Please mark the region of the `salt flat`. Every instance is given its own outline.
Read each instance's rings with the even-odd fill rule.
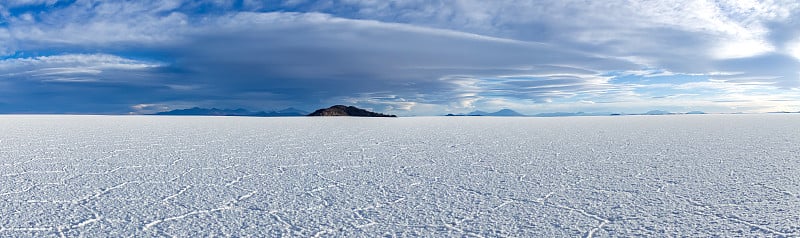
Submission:
[[[770,114],[762,115],[695,115],[547,118],[430,117],[404,118],[277,118],[114,116],[0,116],[0,237],[101,236],[276,236],[325,237],[384,236],[572,237],[643,236],[737,236],[800,237],[800,115]]]

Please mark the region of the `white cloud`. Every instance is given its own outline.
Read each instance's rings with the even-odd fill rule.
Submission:
[[[800,61],[800,38],[799,38],[793,42],[789,43],[787,48],[788,54]]]
[[[69,65],[84,66],[105,69],[138,69],[158,66],[158,64],[150,63],[142,61],[130,59],[108,54],[67,54],[65,55],[43,56],[24,58],[13,58],[0,61],[0,69],[10,70],[14,68],[21,68],[33,66],[41,68],[45,68],[57,65]]]
[[[78,1],[67,7],[55,11],[54,15],[47,12],[28,12],[16,17],[9,17],[7,27],[3,28],[11,36],[4,41],[0,33],[0,40],[12,46],[5,54],[21,50],[26,51],[39,50],[54,47],[66,48],[75,47],[118,47],[122,44],[152,46],[158,44],[168,44],[177,40],[191,29],[188,25],[188,16],[179,12],[169,12],[183,3],[179,1],[139,1],[119,3],[95,3],[91,1]]]
[[[713,54],[715,58],[719,59],[742,58],[750,57],[772,52],[776,49],[776,48],[764,40],[752,39],[738,39],[730,41],[720,42],[720,46],[716,48]]]
[[[100,80],[104,72],[119,71],[141,71],[161,66],[160,64],[129,59],[107,54],[68,54],[66,55],[44,56],[24,58],[16,58],[0,60],[0,77],[8,79],[22,78],[34,80],[53,82],[96,82]]]
[[[5,0],[5,4],[10,7],[15,7],[31,5],[39,5],[43,4],[48,5],[52,5],[60,1],[65,1],[63,0]]]
[[[160,104],[137,104],[130,107],[131,111],[127,113],[129,114],[136,115],[151,114],[170,110],[170,107],[166,105]]]

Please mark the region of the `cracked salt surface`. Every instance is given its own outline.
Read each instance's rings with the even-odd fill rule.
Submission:
[[[0,237],[90,236],[263,236],[340,237],[365,236],[586,237],[647,236],[746,236],[795,237],[800,235],[800,115],[712,115],[540,118],[443,117],[439,118],[263,118],[218,117],[83,116],[0,116]]]

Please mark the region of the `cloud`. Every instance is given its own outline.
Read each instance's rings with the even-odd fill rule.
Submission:
[[[675,86],[718,80],[727,82],[726,87],[740,87],[742,95],[768,90],[774,95],[790,97],[800,85],[800,27],[797,22],[800,4],[795,1],[689,1],[679,0],[632,2],[620,1],[537,1],[515,0],[481,1],[379,1],[357,0],[323,1],[106,1],[46,1],[9,1],[0,8],[0,85],[17,90],[0,96],[0,101],[39,111],[58,112],[58,102],[75,101],[70,105],[93,104],[96,98],[105,98],[97,110],[111,113],[132,111],[136,105],[243,107],[255,109],[279,109],[290,105],[311,109],[333,103],[349,102],[409,113],[517,106],[534,110],[548,110],[573,106],[601,108],[614,102],[620,107],[645,99],[660,98],[665,103],[677,98],[700,101],[718,96],[730,88],[703,88],[705,95],[673,97],[669,95],[697,95],[696,88]],[[768,89],[752,88],[745,85],[768,85]],[[68,110],[80,111],[81,106],[66,106]],[[5,106],[0,111],[19,111]]]
[[[9,90],[0,97],[9,104],[3,109],[13,112],[36,113],[49,112],[100,113],[119,112],[122,107],[127,107],[139,97],[145,97],[164,93],[159,71],[161,67],[160,63],[130,59],[106,54],[64,54],[66,55],[45,56],[22,58],[15,58],[0,60],[0,81],[5,84],[4,89]],[[86,110],[90,104],[92,109]]]
[[[187,3],[178,0],[162,1],[150,1],[136,1],[114,2],[92,1],[56,2],[64,4],[55,7],[42,6],[32,8],[28,7],[5,18],[7,27],[3,28],[14,38],[5,39],[7,54],[19,51],[37,53],[43,51],[47,52],[57,49],[64,51],[82,51],[88,48],[98,48],[107,50],[124,51],[143,46],[152,46],[158,44],[166,44],[179,41],[183,33],[192,29],[188,24],[190,18],[177,8]],[[27,3],[38,6],[42,1]]]
[[[5,3],[6,6],[11,7],[16,7],[30,5],[52,5],[60,1],[58,0],[7,0]]]
[[[566,49],[558,49],[542,43],[532,43],[447,30],[367,20],[352,20],[314,13],[242,13],[221,20],[213,31],[197,33],[173,54],[177,56],[174,68],[193,73],[194,82],[228,92],[267,91],[285,100],[324,100],[378,92],[387,92],[412,96],[421,103],[440,102],[456,97],[465,90],[461,80],[451,76],[466,74],[475,79],[479,79],[504,75],[557,73],[569,75],[578,72],[598,72],[602,70],[625,68],[637,68],[635,64],[619,59],[605,58]]]
[[[795,1],[695,1],[674,0],[666,1],[598,1],[590,2],[569,0],[552,2],[530,1],[466,1],[444,5],[442,1],[429,1],[425,3],[403,4],[369,1],[344,1],[353,7],[361,10],[355,13],[359,17],[389,21],[397,21],[529,41],[546,42],[562,48],[581,49],[609,56],[626,57],[634,56],[649,67],[666,69],[683,73],[700,73],[714,70],[714,62],[726,59],[756,57],[778,50],[790,39],[783,39],[779,35],[797,31],[796,18],[800,5]],[[346,7],[333,7],[324,11],[345,15]],[[427,12],[423,9],[437,9]]]
[[[106,82],[113,82],[125,79],[116,74],[112,77],[108,77],[108,73],[127,71],[146,71],[160,66],[156,63],[128,59],[117,56],[105,54],[65,54],[67,55],[44,56],[25,58],[17,58],[2,60],[0,62],[0,70],[4,78],[17,79],[23,79],[42,82],[53,81],[90,81],[94,82],[102,80]]]
[[[130,107],[132,111],[128,114],[139,115],[153,114],[158,112],[167,111],[171,109],[170,107],[166,105],[154,104],[138,104]]]
[[[451,74],[469,72],[475,76],[536,72],[541,69],[548,71],[575,71],[577,67],[593,66],[611,68],[632,66],[623,61],[592,56],[566,50],[554,49],[546,45],[453,31],[374,21],[345,19],[323,14],[287,13],[240,13],[208,22],[211,26],[195,29],[180,46],[171,46],[162,50],[172,56],[172,63],[165,65],[128,59],[106,54],[74,54],[11,59],[3,62],[1,67],[7,78],[25,78],[29,81],[71,83],[115,83],[126,86],[151,86],[163,92],[163,86],[184,97],[234,102],[249,101],[263,101],[325,104],[332,99],[385,92],[414,95],[419,102],[434,101],[445,101],[452,96],[449,91],[459,91],[460,84],[445,79]],[[158,103],[170,100],[169,96],[155,96],[145,90],[148,99]],[[77,41],[69,44],[85,44],[103,48],[106,43]],[[415,103],[403,102],[393,108],[410,109]],[[144,47],[159,48],[143,41]],[[50,37],[42,37],[42,43],[50,42]],[[578,66],[550,66],[543,63]],[[63,32],[55,31],[56,37]],[[433,91],[442,92],[434,96]]]
[[[800,61],[800,38],[792,42],[788,43],[787,44],[787,48],[786,46],[789,55]]]

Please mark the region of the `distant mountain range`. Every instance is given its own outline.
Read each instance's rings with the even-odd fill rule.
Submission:
[[[607,113],[595,113],[575,112],[554,112],[550,113],[540,113],[533,116],[540,117],[563,117],[582,116],[604,116],[615,115],[619,115],[621,114]]]
[[[542,113],[531,115],[529,116],[537,117],[562,117],[585,116],[610,116],[633,115],[666,115],[689,114],[706,114],[705,112],[699,111],[692,111],[684,113],[677,113],[661,110],[653,110],[643,113],[633,113],[629,114],[625,113],[597,112],[588,113],[582,112],[556,112]],[[509,109],[503,109],[496,112],[490,113],[483,111],[478,110],[465,114],[448,114],[445,116],[507,116],[528,116],[517,112],[513,110]]]
[[[201,108],[197,107],[160,112],[150,115],[168,115],[221,116],[242,116],[265,117],[285,117],[308,116],[345,116],[368,117],[395,117],[397,116],[373,112],[351,106],[340,105],[336,105],[331,107],[317,110],[311,113],[295,108],[291,108],[275,111],[252,111],[240,108],[236,109]],[[661,110],[653,110],[643,113],[620,113],[598,112],[591,113],[577,112],[558,112],[542,113],[531,115],[525,115],[517,112],[511,109],[503,109],[492,113],[478,110],[465,114],[448,114],[445,116],[484,116],[507,117],[520,117],[524,116],[543,117],[562,117],[585,116],[612,116],[635,115],[668,115],[691,114],[706,114],[705,112],[699,111],[692,111],[684,113],[677,113]],[[792,112],[779,112],[782,113],[794,113]]]
[[[669,115],[688,114],[706,114],[705,112],[699,111],[692,111],[684,113],[679,113],[671,112],[660,110],[653,110],[639,115]],[[638,115],[636,114],[630,114],[633,115]]]
[[[699,111],[692,111],[684,113],[680,113],[672,112],[661,110],[653,110],[643,113],[610,113],[604,112],[586,113],[582,112],[572,113],[559,112],[555,113],[541,113],[534,116],[541,117],[553,117],[574,116],[613,116],[636,115],[670,115],[693,114],[706,114],[705,112]]]
[[[352,106],[336,105],[331,107],[317,110],[307,116],[343,116],[366,117],[396,117],[396,115],[390,115],[379,113],[369,111]]]
[[[299,109],[289,108],[277,111],[271,111],[267,112],[263,111],[256,111],[256,112],[241,108],[237,109],[226,109],[210,108],[212,109],[204,108],[195,107],[187,109],[179,109],[156,113],[152,115],[191,115],[214,116],[243,116],[266,117],[281,117],[300,116],[304,116],[308,114],[308,112]]]
[[[491,113],[490,113],[478,110],[471,112],[467,114],[447,114],[447,116],[496,116],[507,117],[520,116],[524,116],[526,115],[522,114],[510,109],[504,109]]]
[[[666,115],[671,114],[670,112],[661,110],[652,110],[645,113],[643,114],[646,115]]]
[[[526,116],[522,114],[510,109],[503,109],[496,112],[487,114],[489,116]]]

